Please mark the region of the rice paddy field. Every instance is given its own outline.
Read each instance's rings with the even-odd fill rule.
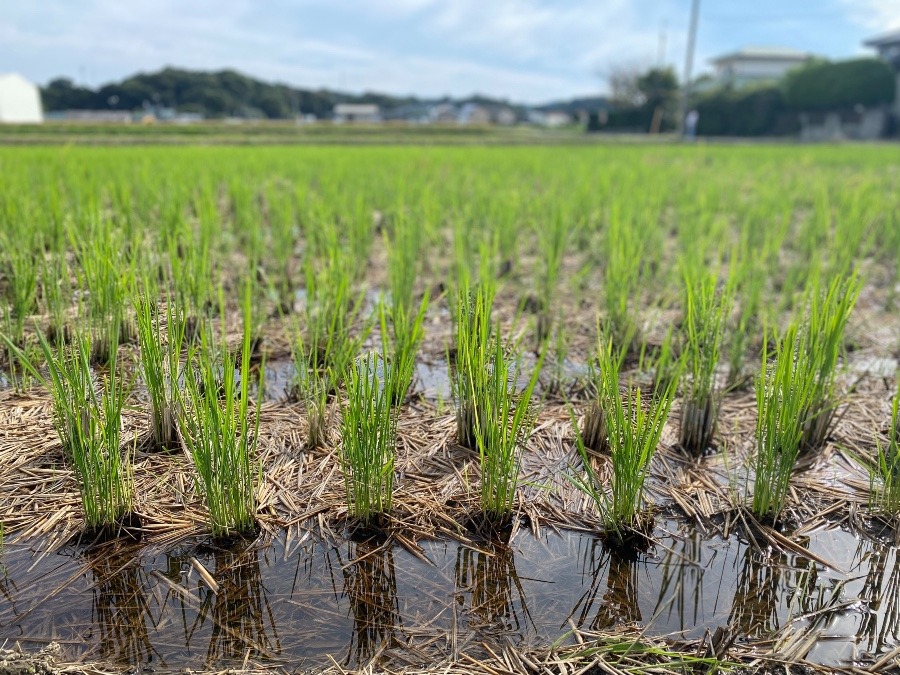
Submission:
[[[900,669],[900,309],[900,154],[891,146],[702,146],[596,144],[533,147],[317,146],[213,147],[1,147],[0,163],[0,672],[226,671],[462,673],[887,672]]]

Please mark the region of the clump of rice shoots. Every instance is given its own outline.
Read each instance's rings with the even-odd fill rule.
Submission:
[[[683,330],[685,365],[690,374],[680,420],[679,443],[682,448],[693,454],[700,454],[712,446],[721,394],[715,387],[715,375],[725,337],[727,321],[731,310],[731,289],[717,292],[717,278],[716,273],[689,265],[684,266],[683,274],[685,285]]]
[[[117,348],[120,341],[129,342],[136,334],[136,328],[132,320],[125,313],[125,308],[128,303],[127,290],[132,285],[133,261],[126,259],[125,251],[128,247],[124,238],[113,230],[109,222],[104,221],[96,225],[90,236],[76,246],[79,284],[87,290],[87,313],[92,349],[92,362],[96,364],[110,364],[114,358],[112,348]]]
[[[305,321],[308,343],[312,349],[310,356],[314,368],[330,370],[335,373],[345,373],[357,355],[371,328],[371,321],[365,320],[359,330],[353,331],[354,325],[362,314],[363,293],[353,293],[353,276],[349,262],[339,251],[333,251],[325,259],[306,266],[306,292]]]
[[[805,452],[819,448],[824,444],[831,430],[839,403],[835,393],[835,381],[838,360],[842,352],[845,328],[861,289],[861,284],[857,274],[845,278],[835,277],[823,294],[818,289],[818,283],[814,285],[808,305],[808,316],[807,329],[802,333],[803,343],[801,349],[808,355],[803,361],[811,371],[814,387],[811,401],[803,412],[804,421],[801,448]]]
[[[64,450],[74,469],[84,512],[86,531],[96,533],[115,534],[115,529],[132,513],[133,495],[133,479],[131,453],[121,447],[122,422],[121,415],[129,392],[117,372],[115,359],[111,362],[109,373],[101,379],[100,394],[91,369],[90,355],[92,351],[88,337],[76,335],[70,348],[62,346],[52,347],[43,334],[39,334],[40,347],[47,366],[46,378],[22,353],[19,357],[33,375],[47,387],[53,399],[53,422]]]
[[[870,476],[870,507],[874,511],[888,517],[895,518],[900,514],[900,379],[898,379],[897,388],[891,402],[891,415],[887,441],[877,440],[877,452],[874,463],[868,465]]]
[[[389,359],[393,373],[390,383],[391,387],[390,396],[392,404],[401,404],[406,398],[414,377],[416,356],[424,334],[423,322],[428,305],[429,298],[427,292],[416,311],[410,315],[409,309],[396,306],[389,310],[381,302],[379,312],[384,353]],[[391,327],[388,326],[387,313],[391,314]]]
[[[599,384],[603,389],[601,401],[606,408],[604,414],[612,473],[608,490],[595,468],[581,434],[576,428],[576,445],[582,460],[583,474],[573,473],[568,476],[571,482],[594,501],[601,515],[605,537],[614,547],[641,548],[646,542],[653,525],[645,510],[644,483],[669,413],[677,384],[677,378],[670,381],[667,387],[645,401],[639,388],[629,385],[624,395],[620,389],[619,379],[621,360],[621,350],[614,350],[611,338],[602,338],[598,356]]]
[[[329,392],[338,390],[344,374],[317,367],[316,346],[305,342],[299,327],[294,323],[294,339],[291,343],[295,377],[293,395],[304,404],[307,418],[307,448],[318,448],[326,446],[329,440],[329,417],[328,412]]]
[[[751,507],[752,513],[764,522],[776,523],[782,512],[788,493],[790,478],[802,445],[806,415],[814,399],[816,386],[815,370],[811,366],[812,356],[807,349],[807,342],[796,323],[790,326],[781,340],[777,342],[774,363],[767,362],[768,339],[764,340],[762,368],[756,382],[757,422],[756,432],[757,450],[752,465],[755,474]]]
[[[611,340],[599,337],[596,356],[589,361],[587,382],[592,399],[585,413],[579,433],[580,441],[586,449],[604,455],[609,453],[610,445],[606,420],[606,416],[613,403],[608,398],[611,390],[606,380],[614,371],[616,379],[626,356],[626,349],[614,348]],[[615,394],[618,395],[618,387]]]
[[[515,360],[499,337],[494,337],[490,345],[489,364],[479,392],[475,392],[477,404],[474,408],[475,420],[475,436],[481,467],[481,508],[488,524],[494,526],[502,525],[511,514],[516,494],[521,463],[521,452],[533,428],[537,413],[532,403],[532,397],[540,372],[545,352],[541,354],[527,385],[521,395],[515,391],[519,373]]]
[[[630,307],[630,302],[639,295],[642,255],[644,251],[644,244],[638,232],[640,226],[623,216],[619,208],[614,208],[611,212],[605,238],[606,265],[604,278],[605,282],[606,326],[610,336],[618,347],[631,351],[639,338],[637,323]]]
[[[457,294],[456,311],[456,359],[452,382],[456,408],[457,439],[461,446],[477,450],[476,422],[478,415],[477,407],[484,401],[491,356],[491,314],[495,292],[494,286],[486,280],[473,288],[467,283],[463,284]]]
[[[382,525],[384,516],[390,511],[392,501],[397,420],[397,413],[390,400],[392,369],[377,354],[370,354],[355,361],[350,368],[345,380],[347,402],[342,408],[341,440],[341,460],[349,513],[363,527]]]
[[[172,449],[178,446],[177,417],[178,386],[182,374],[180,361],[185,332],[185,319],[179,306],[170,299],[166,304],[164,321],[159,305],[153,301],[146,290],[132,299],[138,328],[138,340],[141,354],[140,365],[151,403],[151,419],[150,442],[153,448]]]
[[[391,398],[393,403],[399,404],[405,399],[413,380],[416,355],[424,334],[423,324],[429,301],[429,293],[425,294],[417,306],[414,297],[414,289],[421,261],[422,229],[411,222],[401,212],[397,214],[392,237],[385,236],[388,259],[388,277],[390,292],[388,300],[380,303],[379,311],[384,355],[389,358],[393,372]]]
[[[203,495],[210,517],[210,526],[214,537],[222,539],[252,533],[256,526],[256,488],[259,478],[259,470],[254,470],[259,424],[259,398],[252,410],[250,396],[250,371],[252,322],[251,291],[248,283],[245,287],[243,302],[243,337],[239,359],[227,347],[224,333],[217,341],[208,323],[200,330],[200,342],[190,350],[188,362],[196,371],[197,377],[184,377],[184,390],[179,407],[179,422],[184,440],[197,472],[198,489]],[[264,368],[260,366],[257,392],[264,392]]]
[[[543,252],[537,280],[538,310],[536,325],[535,343],[539,349],[552,333],[553,322],[551,313],[554,303],[565,251],[573,224],[570,213],[556,213],[538,228],[538,239],[539,249]]]

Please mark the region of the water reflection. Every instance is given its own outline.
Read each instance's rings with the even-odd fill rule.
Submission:
[[[598,631],[618,625],[640,621],[642,616],[638,593],[638,585],[639,565],[637,560],[627,559],[612,553],[598,540],[592,538],[581,550],[581,560],[582,574],[590,580],[589,587],[577,602],[571,616],[577,627]]]
[[[215,571],[213,578],[218,587],[215,591],[207,586],[203,587],[201,607],[197,617],[195,627],[208,621],[212,624],[206,659],[208,665],[251,658],[274,659],[281,651],[275,619],[263,584],[258,551],[252,547],[240,552],[217,550],[214,554]]]
[[[869,611],[863,613],[857,634],[861,645],[867,652],[875,654],[889,651],[895,647],[900,639],[900,559],[897,555],[897,550],[884,544],[875,544],[867,556],[868,568],[859,597],[864,605]],[[861,558],[866,553],[859,549],[856,555]],[[865,547],[861,544],[860,549]]]
[[[525,591],[516,571],[514,550],[504,543],[486,543],[483,548],[458,547],[455,568],[456,600],[458,611],[468,617],[468,629],[487,629],[493,634],[524,631],[530,618]]]
[[[486,644],[515,647],[571,639],[571,624],[586,630],[600,630],[631,622],[645,627],[648,635],[680,634],[690,639],[729,625],[743,637],[764,639],[787,626],[825,625],[831,640],[820,642],[808,657],[820,663],[837,663],[853,657],[855,647],[877,654],[897,645],[900,598],[900,565],[894,547],[860,542],[839,529],[814,533],[806,546],[852,574],[843,577],[800,555],[758,549],[739,539],[706,538],[684,524],[661,522],[656,549],[632,561],[611,555],[596,538],[584,533],[519,533],[509,545],[489,544],[468,547],[451,542],[420,542],[421,551],[415,555],[401,546],[351,542],[334,545],[307,537],[292,546],[284,539],[238,551],[187,546],[169,551],[111,550],[95,554],[73,551],[36,558],[28,548],[11,543],[2,555],[8,571],[0,580],[0,640],[17,640],[27,649],[41,648],[50,636],[66,645],[69,657],[99,659],[119,665],[222,669],[252,663],[261,667],[315,668],[336,661],[349,670],[376,663],[380,667],[422,665]]]
[[[109,555],[105,550],[87,555],[93,579],[91,619],[97,630],[97,642],[99,654],[103,660],[118,664],[147,663],[158,657],[161,665],[165,666],[165,659],[158,655],[151,644],[148,624],[152,623],[150,608],[145,592],[148,584],[144,571],[134,557],[129,555]]]
[[[349,542],[347,554],[348,560],[341,560],[343,576],[343,591],[349,603],[354,623],[354,628],[343,664],[348,665],[368,663],[392,644],[396,632],[402,631],[403,623],[399,610],[393,547],[367,542]]]

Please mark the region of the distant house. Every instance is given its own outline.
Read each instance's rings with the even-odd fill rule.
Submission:
[[[459,111],[455,105],[448,103],[443,103],[432,106],[429,112],[429,120],[434,123],[448,123],[458,121],[459,117]]]
[[[879,56],[893,67],[896,76],[895,99],[893,107],[893,114],[896,120],[900,120],[900,30],[864,41],[864,44],[877,50]]]
[[[786,48],[764,47],[748,47],[710,60],[715,69],[715,84],[737,88],[780,80],[788,71],[803,65],[813,58],[812,54]]]
[[[48,112],[47,117],[49,119],[61,121],[91,123],[131,123],[134,118],[134,113],[127,111],[103,110],[65,110]]]
[[[365,123],[375,123],[382,120],[380,107],[375,104],[336,104],[333,111],[334,121],[340,123],[348,122]]]
[[[499,125],[504,126],[516,125],[518,118],[514,110],[508,107],[501,107],[496,110],[493,116],[494,121]]]
[[[533,109],[528,112],[527,120],[532,124],[552,128],[556,128],[568,125],[573,122],[573,118],[569,113],[559,110],[541,110]]]
[[[473,103],[466,103],[460,109],[457,121],[461,124],[482,125],[490,124],[491,120],[490,111],[484,107]]]
[[[0,123],[24,124],[41,123],[43,118],[41,99],[38,87],[17,74],[0,74]]]

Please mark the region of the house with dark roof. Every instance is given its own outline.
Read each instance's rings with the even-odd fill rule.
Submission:
[[[900,29],[896,31],[869,39],[864,42],[865,46],[872,47],[878,52],[879,56],[893,67],[896,76],[895,99],[893,107],[893,113],[896,120],[900,120]]]

